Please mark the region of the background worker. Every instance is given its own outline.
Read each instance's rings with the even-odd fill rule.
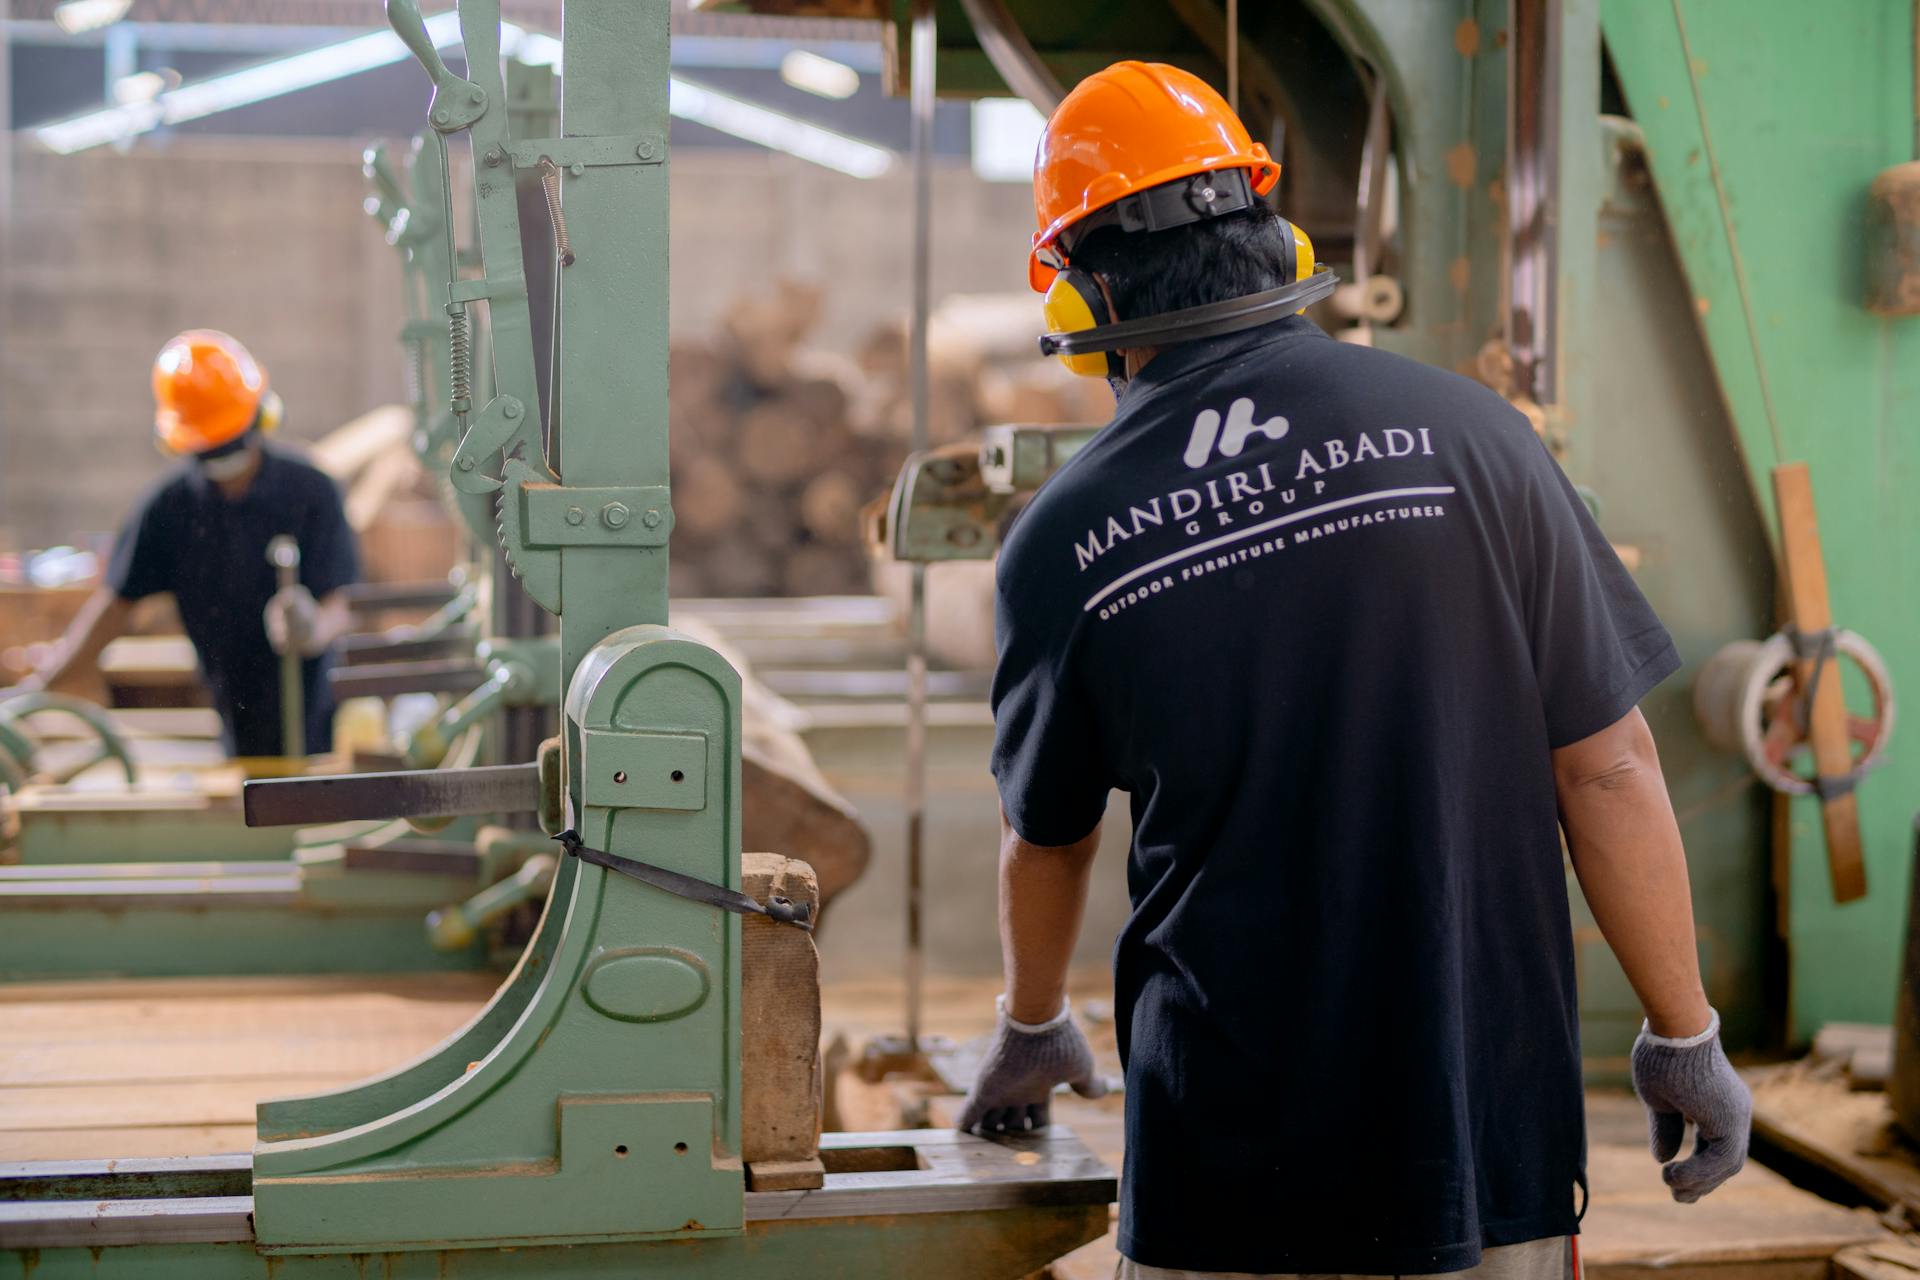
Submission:
[[[213,330],[190,330],[168,341],[154,363],[155,429],[162,448],[186,459],[145,496],[118,536],[103,586],[83,605],[51,659],[21,687],[62,689],[96,677],[100,651],[126,629],[134,603],[156,593],[171,592],[223,724],[223,743],[233,756],[283,755],[279,655],[295,651],[303,657],[306,753],[329,750],[332,701],[326,676],[332,646],[350,625],[345,589],[357,576],[357,548],[336,486],[323,472],[262,438],[277,425],[281,410],[263,369],[235,338]],[[291,534],[300,549],[299,584],[281,589],[266,554],[270,540]]]
[[[1680,665],[1669,637],[1525,418],[1481,385],[1378,350],[1333,341],[1288,305],[1265,322],[1189,341],[1138,342],[1095,370],[1122,383],[1114,420],[1041,489],[1014,526],[999,561],[994,770],[1002,798],[1001,921],[1007,984],[1000,1023],[960,1122],[987,1131],[1046,1124],[1052,1086],[1102,1091],[1063,994],[1109,790],[1132,797],[1131,915],[1114,952],[1119,1042],[1126,1069],[1126,1153],[1119,1236],[1123,1278],[1216,1273],[1572,1275],[1584,1158],[1581,1052],[1561,831],[1588,900],[1648,1015],[1632,1067],[1673,1196],[1696,1200],[1743,1164],[1751,1100],[1724,1057],[1698,970],[1684,852],[1639,699]],[[1171,67],[1122,62],[1078,85],[1048,122],[1037,157],[1034,277],[1056,326],[1077,307],[1084,327],[1169,315],[1295,284],[1311,247],[1260,200],[1279,170],[1209,86]],[[1697,1149],[1677,1162],[1687,1121],[1698,1125]]]

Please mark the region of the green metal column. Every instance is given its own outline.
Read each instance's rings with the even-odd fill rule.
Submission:
[[[1911,498],[1920,452],[1920,320],[1878,317],[1863,308],[1866,192],[1880,170],[1913,157],[1913,14],[1908,0],[1864,0],[1816,7],[1788,0],[1603,0],[1604,33],[1620,82],[1638,125],[1721,394],[1732,419],[1753,503],[1773,533],[1772,466],[1797,459],[1810,463],[1836,623],[1862,633],[1881,650],[1900,689],[1920,681],[1920,600],[1910,588],[1920,564],[1920,506]],[[1859,791],[1869,890],[1867,898],[1841,907],[1832,901],[1817,803],[1793,802],[1786,929],[1791,953],[1791,1031],[1801,1041],[1830,1020],[1886,1021],[1892,1013],[1906,881],[1908,820],[1920,794],[1920,754],[1895,738],[1886,764]]]

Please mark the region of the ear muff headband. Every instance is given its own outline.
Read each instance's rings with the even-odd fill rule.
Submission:
[[[1098,283],[1089,273],[1068,268],[1060,271],[1048,291],[1043,306],[1043,320],[1050,332],[1071,334],[1089,333],[1112,327],[1110,310]],[[1124,377],[1124,361],[1107,347],[1082,354],[1060,354],[1062,361],[1072,372],[1085,377]]]
[[[1158,346],[1198,340],[1244,330],[1275,321],[1332,295],[1339,278],[1330,268],[1321,266],[1308,277],[1272,290],[1133,320],[1078,328],[1062,327],[1039,338],[1041,353],[1060,357],[1076,372],[1083,372],[1076,361],[1124,348]],[[1046,320],[1053,325],[1054,317],[1050,304]]]

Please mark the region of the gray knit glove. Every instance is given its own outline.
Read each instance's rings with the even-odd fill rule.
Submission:
[[[1038,1025],[1021,1024],[1006,1016],[1004,995],[999,1001],[999,1025],[984,1056],[957,1126],[958,1130],[988,1133],[1044,1129],[1050,1122],[1050,1098],[1054,1086],[1065,1082],[1084,1098],[1102,1098],[1109,1090],[1108,1082],[1095,1071],[1092,1052],[1084,1036],[1072,1022],[1067,1004],[1055,1018]]]
[[[1732,1068],[1719,1041],[1720,1018],[1716,1010],[1706,1031],[1684,1039],[1655,1036],[1645,1024],[1632,1049],[1632,1085],[1649,1112],[1650,1146],[1676,1201],[1690,1204],[1715,1189],[1742,1168],[1748,1149],[1752,1103],[1749,1089]],[[1691,1157],[1676,1162],[1688,1121],[1697,1127],[1697,1145]]]

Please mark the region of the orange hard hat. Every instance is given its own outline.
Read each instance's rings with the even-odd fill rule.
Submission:
[[[155,429],[161,443],[173,453],[186,454],[202,453],[236,439],[254,425],[268,391],[265,371],[236,339],[217,330],[184,331],[167,342],[154,361],[151,383],[156,404]]]
[[[1046,292],[1057,269],[1041,257],[1065,231],[1082,219],[1137,192],[1214,170],[1246,168],[1254,195],[1265,196],[1277,182],[1281,170],[1263,145],[1253,142],[1245,126],[1216,91],[1200,78],[1167,64],[1122,61],[1088,77],[1067,94],[1044,127],[1036,156],[1034,190],[1037,224],[1029,266],[1030,285],[1038,292]]]

